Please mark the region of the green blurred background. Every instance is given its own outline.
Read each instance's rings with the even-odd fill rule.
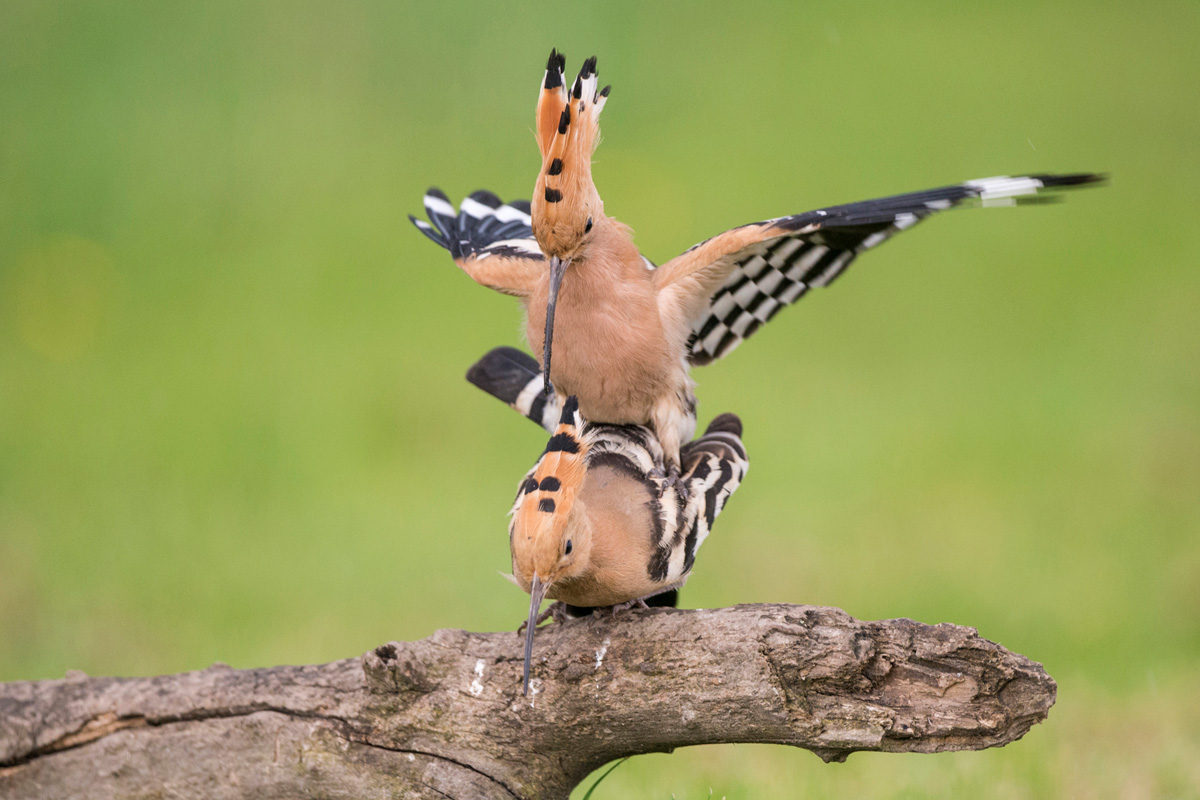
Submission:
[[[830,766],[803,751],[761,746],[706,747],[634,759],[609,777],[596,797],[1200,797],[1200,225],[1200,4],[1173,3],[958,4],[617,4],[544,7],[447,3],[4,3],[0,6],[0,680],[57,678],[73,667],[94,674],[140,675],[201,668],[219,659],[238,667],[329,661],[445,627],[506,631],[522,620],[527,598],[496,575],[509,567],[504,517],[516,483],[544,446],[540,431],[463,381],[464,369],[491,346],[521,342],[516,302],[476,286],[404,219],[432,183],[458,198],[479,187],[528,198],[539,162],[531,132],[536,85],[551,45],[566,51],[570,71],[593,52],[612,91],[594,171],[608,211],[634,227],[641,249],[660,263],[696,241],[742,222],[988,175],[1034,171],[1110,170],[1113,184],[1048,207],[957,212],[930,221],[865,257],[831,290],[812,293],[725,361],[697,372],[702,422],[727,409],[743,415],[753,468],[703,551],[681,601],[689,608],[771,600],[840,606],[859,617],[962,623],[1044,664],[1061,686],[1050,720],[1004,750],[936,756],[860,755]]]

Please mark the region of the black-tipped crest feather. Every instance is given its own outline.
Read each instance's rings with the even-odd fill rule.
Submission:
[[[552,49],[547,63],[544,89],[551,90],[556,88],[562,85],[562,78],[561,74],[562,70],[565,66],[565,57],[558,53],[557,49]]]

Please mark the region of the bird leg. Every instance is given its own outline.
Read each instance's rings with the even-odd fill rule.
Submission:
[[[615,617],[617,613],[633,608],[644,609],[649,609],[650,607],[645,601],[645,597],[641,597],[629,601],[611,606],[607,609],[610,617]],[[604,609],[598,608],[592,613],[598,613]]]
[[[565,603],[561,601],[554,601],[547,609],[540,613],[535,622],[535,627],[543,623],[548,619],[552,619],[556,623],[561,624],[571,619],[567,611],[567,607]],[[517,631],[517,635],[523,635],[528,621],[522,622]]]

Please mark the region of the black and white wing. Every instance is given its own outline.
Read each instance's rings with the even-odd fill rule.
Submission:
[[[432,241],[449,251],[455,262],[478,282],[503,293],[520,296],[527,295],[545,268],[545,259],[532,233],[529,201],[511,201],[504,203],[493,193],[480,189],[464,199],[457,210],[440,189],[430,188],[424,196],[424,204],[429,222],[409,216],[410,221]]]
[[[1081,174],[986,178],[930,190],[834,206],[735,228],[697,245],[657,270],[659,284],[682,294],[708,298],[700,303],[688,344],[689,363],[704,365],[729,353],[784,307],[795,302],[813,287],[828,286],[861,254],[936,212],[965,205],[991,206],[1056,200],[1051,191],[1103,182],[1104,175]]]

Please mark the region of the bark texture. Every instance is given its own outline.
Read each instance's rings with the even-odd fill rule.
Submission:
[[[202,671],[149,678],[89,678],[75,672],[65,680],[0,684],[0,797],[8,798],[397,798],[562,798],[592,770],[615,758],[697,744],[727,742],[768,742],[808,748],[827,761],[841,761],[854,751],[933,752],[987,748],[1012,742],[1046,717],[1057,687],[1040,665],[978,636],[974,628],[900,620],[860,622],[839,609],[785,605],[748,605],[715,610],[652,609],[551,625],[537,631],[530,696],[521,696],[522,640],[514,634],[442,630],[419,642],[385,644],[360,657],[322,665],[239,670],[219,665]]]

